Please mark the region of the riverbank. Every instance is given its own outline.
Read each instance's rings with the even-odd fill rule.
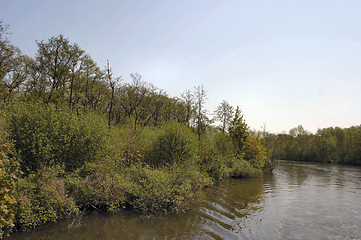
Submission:
[[[160,127],[147,127],[136,131],[127,125],[109,127],[104,118],[96,114],[81,114],[49,104],[31,103],[4,111],[1,120],[3,136],[1,140],[1,170],[5,180],[1,184],[3,193],[2,210],[7,214],[3,221],[3,236],[14,231],[22,231],[35,228],[64,219],[78,216],[89,210],[112,212],[125,208],[145,213],[164,212],[182,212],[188,209],[190,204],[196,200],[204,187],[231,177],[249,177],[260,176],[263,171],[270,171],[272,165],[267,157],[267,153],[257,136],[248,135],[241,154],[235,154],[237,149],[228,135],[221,132],[204,134],[200,141],[192,129],[181,123],[169,122]]]
[[[361,233],[359,228],[361,221],[359,214],[361,206],[358,202],[361,196],[360,181],[361,168],[356,166],[286,161],[277,161],[273,174],[266,175],[255,178],[229,179],[213,185],[202,191],[202,198],[195,203],[191,204],[188,211],[175,214],[154,214],[148,218],[142,217],[140,213],[132,211],[121,211],[114,213],[102,213],[96,212],[82,217],[81,221],[76,221],[73,225],[78,227],[68,227],[73,223],[71,219],[52,224],[34,231],[15,233],[11,239],[15,240],[62,239],[86,239],[90,240],[103,239],[213,239],[357,239],[361,239]]]
[[[188,208],[189,203],[195,199],[204,187],[228,177],[247,177],[259,175],[273,170],[262,137],[249,130],[239,107],[232,106],[226,101],[222,101],[212,114],[205,109],[206,91],[202,85],[196,86],[193,91],[187,90],[178,97],[172,97],[152,84],[145,82],[139,74],[130,74],[131,82],[124,82],[121,76],[114,76],[109,61],[102,70],[85,51],[62,35],[35,42],[38,48],[34,58],[25,55],[7,39],[3,39],[1,34],[8,28],[0,23],[0,41],[5,63],[0,66],[0,237],[6,236],[14,230],[26,230],[78,215],[85,210],[114,211],[125,208],[143,212],[180,212]]]

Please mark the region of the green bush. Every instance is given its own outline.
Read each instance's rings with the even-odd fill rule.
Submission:
[[[198,146],[196,136],[189,128],[184,125],[174,122],[164,126],[159,130],[159,134],[155,140],[151,148],[148,153],[147,160],[151,165],[156,166],[162,166],[166,165],[170,166],[176,163],[183,163],[191,161],[196,155]]]
[[[202,163],[203,163],[201,167],[202,172],[206,173],[207,176],[211,178],[211,181],[219,182],[219,181],[223,180],[224,176],[224,166],[222,162],[222,157],[216,155],[210,159],[208,159],[208,162],[203,161]]]
[[[16,111],[12,112],[9,122],[9,128],[10,136],[14,142],[15,147],[20,153],[22,169],[24,172],[29,173],[43,167],[47,167],[55,165],[63,165],[67,171],[71,171],[83,166],[85,162],[95,162],[106,157],[109,150],[109,141],[107,123],[95,115],[80,116],[65,109],[60,109],[51,104],[47,105],[40,103],[33,103],[19,106]]]
[[[196,168],[183,165],[179,166],[174,164],[172,167],[154,169],[146,165],[138,164],[133,164],[132,166],[125,168],[120,172],[109,169],[104,169],[103,166],[96,166],[91,170],[87,170],[87,175],[83,177],[79,177],[84,173],[69,175],[66,180],[66,185],[70,195],[74,198],[78,207],[87,209],[91,208],[103,211],[110,211],[125,207],[129,207],[144,212],[154,212],[158,211],[171,212],[176,212],[186,209],[191,200],[197,197],[199,193],[207,182]]]
[[[229,135],[225,134],[226,133],[218,132],[220,133],[216,133],[213,137],[213,140],[217,154],[224,156],[228,156],[233,155],[235,151],[234,152],[232,141]]]
[[[262,171],[258,169],[251,165],[248,161],[234,157],[235,158],[228,158],[228,159],[225,163],[225,172],[224,170],[225,177],[239,178],[248,177],[253,177],[261,175]]]
[[[13,160],[15,159],[7,157],[11,153],[10,144],[6,142],[0,134],[0,238],[9,235],[15,225],[14,224],[15,214],[17,203],[15,196],[15,187],[17,182],[17,178],[20,173],[19,168],[19,163]]]
[[[85,173],[76,174],[72,174],[66,178],[66,185],[70,195],[74,198],[78,207],[82,209],[95,209],[105,211],[112,211],[124,206],[126,202],[125,191],[127,182],[125,181],[123,176],[110,169],[104,168],[102,164],[97,166],[94,166],[92,170],[88,169],[84,171],[88,173],[83,177],[79,177]]]
[[[255,136],[250,136],[244,148],[244,159],[248,161],[255,167],[258,169],[262,169],[264,166],[266,162],[267,157],[267,153],[263,145],[262,140]]]
[[[244,159],[248,161],[250,163],[257,169],[261,170],[265,172],[271,172],[273,169],[273,163],[268,153],[266,148],[264,146],[263,140],[256,136],[250,136],[244,148]]]
[[[127,193],[128,204],[135,209],[138,209],[144,212],[165,211],[175,212],[185,210],[191,200],[196,198],[206,182],[200,173],[197,169],[187,167],[183,165],[173,165],[172,167],[159,169],[152,169],[146,166],[133,166],[128,169],[128,182],[132,183],[128,189],[126,189]]]
[[[157,135],[158,130],[152,127],[146,127],[140,130],[135,131],[132,127],[125,125],[127,126],[116,126],[112,128],[112,140],[114,144],[115,142],[117,156],[115,158],[122,160],[123,166],[129,167],[133,164],[138,164],[144,162],[146,157],[151,149],[155,139]]]
[[[220,182],[223,178],[223,176],[224,166],[222,161],[223,159],[220,154],[215,153],[217,152],[214,147],[208,140],[201,141],[200,148],[199,167],[201,172],[206,176],[210,178],[211,181]]]
[[[16,191],[17,195],[16,197],[19,204],[16,215],[16,222],[17,226],[20,230],[38,227],[50,222],[54,222],[71,216],[78,213],[78,209],[75,204],[75,201],[67,194],[62,174],[62,170],[57,167],[52,168],[43,168],[38,170],[37,173],[30,174],[25,178],[19,180]]]

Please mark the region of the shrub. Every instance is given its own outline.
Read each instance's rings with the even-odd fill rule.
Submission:
[[[30,174],[25,178],[20,180],[17,187],[17,199],[19,203],[16,216],[16,221],[18,228],[23,230],[26,229],[38,227],[50,222],[54,222],[58,220],[66,218],[78,213],[78,210],[73,199],[67,195],[62,175],[62,170],[58,167],[54,167],[52,168],[44,168],[40,169],[34,174]]]
[[[83,166],[85,162],[95,162],[104,158],[109,150],[108,137],[108,132],[106,122],[94,115],[79,116],[65,109],[58,109],[53,105],[44,105],[40,103],[33,103],[22,106],[12,113],[9,123],[10,136],[14,141],[15,148],[20,152],[22,169],[27,173],[37,170],[42,167],[49,167],[55,165],[63,165],[67,171],[71,171]]]
[[[92,170],[84,170],[88,173],[83,177],[79,177],[85,174],[83,173],[70,175],[66,179],[66,185],[70,195],[74,198],[77,205],[82,209],[89,209],[93,208],[104,211],[112,211],[117,209],[122,206],[124,206],[126,201],[125,196],[125,185],[127,184],[122,176],[113,170],[102,167],[102,164],[97,166],[94,166]]]
[[[186,209],[190,201],[191,200],[196,198],[206,182],[200,173],[197,169],[187,167],[183,165],[176,165],[176,164],[170,167],[159,169],[152,169],[146,166],[133,166],[128,169],[128,181],[133,184],[127,190],[128,202],[133,208],[138,209],[144,212],[165,211],[177,212]]]
[[[248,161],[234,157],[235,158],[229,158],[225,163],[225,177],[241,178],[246,177],[252,177],[259,176],[262,172],[261,170],[257,169],[251,165]]]
[[[224,156],[228,156],[233,155],[235,151],[234,151],[232,142],[231,137],[226,134],[221,132],[214,134],[213,139],[214,143],[217,154]]]
[[[196,198],[206,182],[198,170],[193,167],[182,165],[174,165],[170,167],[154,169],[144,164],[133,164],[132,166],[125,168],[120,172],[109,169],[104,169],[103,165],[94,166],[93,170],[87,170],[87,175],[83,177],[79,177],[84,173],[74,174],[66,178],[66,185],[70,194],[75,200],[77,205],[81,208],[87,209],[91,208],[104,211],[111,211],[127,206],[140,211],[148,213],[159,211],[168,212],[177,212],[185,209],[192,199]]]
[[[209,141],[205,140],[200,144],[200,162],[199,162],[201,172],[211,179],[213,181],[219,182],[219,181],[223,179],[223,175],[224,167],[221,155],[217,154],[212,145]]]
[[[17,175],[21,174],[20,173],[19,168],[19,163],[14,160],[14,158],[10,158],[7,156],[11,153],[10,144],[6,143],[2,136],[0,136],[0,238],[9,235],[12,230],[14,226],[15,213],[17,202],[14,195],[15,193],[15,188],[17,180]]]
[[[262,140],[256,136],[250,136],[244,148],[244,159],[248,161],[256,168],[262,170],[264,169],[266,165],[269,160],[268,155],[266,149],[263,145]]]
[[[196,154],[198,145],[195,134],[188,128],[184,125],[174,122],[161,128],[157,137],[148,153],[147,160],[151,165],[156,166],[172,165],[176,163],[183,163],[188,162],[194,158]]]
[[[157,133],[157,129],[150,127],[146,127],[140,130],[135,131],[132,127],[126,126],[116,126],[112,128],[112,141],[116,144],[117,160],[121,159],[123,164],[128,167],[133,164],[138,164],[144,162],[144,159],[154,143]]]

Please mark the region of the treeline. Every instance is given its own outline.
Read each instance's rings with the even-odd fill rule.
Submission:
[[[191,105],[193,100],[186,92],[183,99],[168,97],[166,93],[149,84],[142,80],[140,74],[131,74],[132,83],[123,83],[122,77],[114,77],[108,62],[104,69],[99,68],[93,60],[76,44],[72,44],[61,35],[51,38],[47,41],[37,42],[38,50],[34,59],[21,54],[20,50],[9,44],[3,44],[0,62],[1,76],[0,95],[4,106],[14,101],[42,101],[46,104],[51,103],[58,105],[67,105],[72,110],[87,112],[96,112],[107,114],[110,124],[122,124],[132,122],[134,129],[150,125],[157,126],[166,121],[173,120],[184,123],[189,123],[193,109]]]
[[[122,78],[113,74],[108,61],[102,69],[77,45],[60,35],[37,43],[38,49],[34,58],[25,55],[5,38],[7,29],[0,21],[0,210],[0,237],[5,236],[15,229],[22,230],[36,227],[65,218],[81,214],[89,210],[110,211],[126,208],[147,212],[161,211],[174,212],[185,210],[205,186],[229,177],[249,177],[272,171],[273,166],[267,150],[264,146],[264,139],[250,131],[239,108],[234,108],[224,100],[214,112],[214,118],[210,119],[205,108],[206,92],[202,86],[186,91],[179,97],[170,97],[165,92],[142,80],[139,74],[131,74],[132,83],[125,83]],[[217,127],[212,125],[213,120],[221,124]]]
[[[310,161],[336,163],[361,165],[361,126],[355,126],[348,128],[331,127],[329,128],[319,129],[314,135],[307,131],[300,125],[297,127],[290,130],[288,134],[280,134],[276,135],[268,134],[265,135],[267,145],[271,150],[273,158],[279,159],[303,161]]]

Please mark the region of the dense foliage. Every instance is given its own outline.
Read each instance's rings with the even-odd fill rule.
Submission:
[[[274,158],[280,159],[304,161],[310,161],[327,162],[347,164],[354,164],[361,165],[361,125],[343,129],[338,127],[335,127],[320,129],[314,134],[304,130],[302,126],[299,126],[290,130],[289,134],[268,135],[266,138]]]
[[[122,208],[129,208],[145,212],[163,211],[168,212],[183,211],[205,186],[229,177],[248,177],[271,171],[272,163],[264,146],[264,139],[250,132],[238,107],[236,111],[224,100],[217,109],[215,120],[220,122],[220,127],[212,126],[205,107],[206,92],[202,86],[195,87],[194,92],[188,90],[180,97],[169,97],[165,92],[142,80],[140,74],[132,74],[130,83],[123,82],[122,77],[114,77],[108,61],[103,71],[77,44],[73,44],[62,35],[37,42],[38,49],[35,58],[25,56],[3,36],[6,30],[0,21],[0,209],[0,237],[7,235],[14,229],[29,229],[79,214],[90,209],[102,211],[112,211]]]
[[[18,162],[16,162],[15,158],[9,158],[10,148],[10,144],[5,142],[2,136],[0,136],[0,237],[8,235],[11,231],[14,226],[15,217],[17,202],[15,196],[15,189],[17,182],[17,176],[20,175],[19,166]]]
[[[56,109],[55,105],[51,104],[44,105],[40,103],[24,104],[20,106],[15,106],[9,118],[10,137],[14,142],[15,148],[20,150],[21,162],[22,171],[26,173],[32,172],[42,167],[48,167],[54,165],[58,165],[62,166],[68,171],[75,170],[84,165],[85,162],[92,163],[104,158],[109,146],[108,141],[108,128],[101,123],[102,119],[98,119],[97,116],[90,114],[83,116],[76,115],[66,109]]]

